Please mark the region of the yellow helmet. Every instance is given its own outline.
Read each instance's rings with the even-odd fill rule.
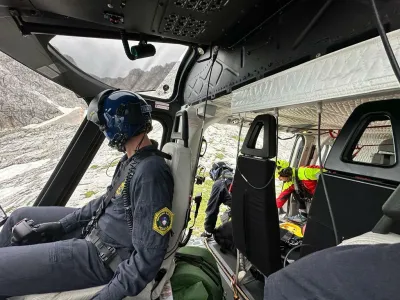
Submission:
[[[279,176],[279,172],[284,169],[289,167],[290,166],[288,161],[280,159],[277,159],[276,165],[275,176],[277,179]]]

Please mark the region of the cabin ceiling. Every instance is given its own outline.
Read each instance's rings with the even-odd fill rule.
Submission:
[[[321,129],[334,130],[341,129],[355,108],[363,103],[373,101],[381,101],[393,99],[398,99],[400,104],[400,94],[398,93],[379,96],[373,96],[354,99],[331,102],[324,102],[323,107],[321,123]],[[308,130],[314,132],[316,131],[318,122],[317,109],[315,105],[300,105],[298,106],[294,106],[282,108],[278,110],[279,116],[279,126],[281,131],[296,132],[304,132]],[[263,110],[255,112],[249,112],[230,115],[220,123],[239,124],[239,118],[244,117],[246,121],[246,126],[249,126],[249,124],[257,115],[267,113],[273,114],[274,112],[270,110]],[[214,100],[212,104],[217,106],[219,110],[218,114],[226,114],[225,106],[230,104],[231,98],[228,95]],[[376,133],[387,133],[387,129],[375,129]]]
[[[191,45],[193,49],[202,48],[206,54],[195,57],[195,61],[182,73],[181,88],[176,98],[179,104],[192,104],[204,101],[208,94],[209,98],[218,98],[248,84],[314,59],[377,36],[370,0],[184,0],[61,0],[57,1],[39,0],[0,0],[0,50],[34,70],[53,64],[63,64],[48,51],[48,41],[55,35],[63,35],[120,39],[122,30],[130,40],[140,40]],[[81,75],[68,71],[55,78],[48,78],[73,91],[79,96],[88,99],[107,87],[89,78],[82,79]],[[397,0],[376,1],[382,21],[387,31],[393,31],[400,28],[399,8]],[[210,46],[219,46],[219,51],[215,65],[211,71]]]
[[[228,46],[237,42],[246,34],[259,24],[288,8],[296,0],[271,0],[267,1],[257,0],[122,0],[62,0],[58,1],[36,0],[6,1],[2,0],[0,3],[10,8],[14,18],[19,19],[26,32],[46,32],[52,34],[70,33],[75,35],[86,34],[106,34],[111,36],[123,29],[128,33],[134,35],[141,35],[147,39],[172,41],[200,45],[218,44]]]

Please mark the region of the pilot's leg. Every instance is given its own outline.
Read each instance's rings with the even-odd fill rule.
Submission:
[[[76,208],[72,208],[51,206],[52,207],[25,207],[17,209],[11,214],[3,226],[0,233],[0,247],[6,247],[11,245],[12,227],[21,220],[25,218],[33,220],[37,224],[47,222],[54,222],[58,221],[70,213],[76,210]],[[78,232],[76,232],[67,235],[62,239],[66,239],[74,237],[78,237]]]
[[[95,246],[83,239],[70,239],[51,243],[23,246],[15,246],[0,248],[0,264],[1,268],[0,277],[0,299],[4,299],[5,296],[16,296],[40,293],[56,292],[79,289],[102,285],[107,283],[113,278],[113,273],[110,269],[103,265],[98,256]]]

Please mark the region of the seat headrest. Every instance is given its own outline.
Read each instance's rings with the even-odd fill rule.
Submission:
[[[382,141],[378,148],[378,151],[393,153],[394,153],[394,150],[393,139],[389,139]]]
[[[394,156],[392,155],[383,154],[379,153],[376,153],[375,155],[374,153],[371,163],[381,165],[391,165],[394,159]],[[391,159],[393,156],[393,160]]]
[[[276,141],[277,137],[276,130],[276,121],[275,117],[269,114],[265,114],[263,115],[259,115],[254,119],[246,136],[241,149],[241,153],[245,155],[260,157],[265,158],[272,158],[276,156],[277,148]],[[257,148],[256,145],[259,136],[263,129],[263,144],[261,148]]]

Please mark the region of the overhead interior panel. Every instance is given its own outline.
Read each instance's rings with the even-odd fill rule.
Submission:
[[[268,77],[241,88],[233,92],[231,107],[233,113],[262,110],[301,104],[308,104],[319,101],[327,101],[357,98],[376,93],[391,93],[399,91],[400,86],[394,74],[384,49],[381,39],[377,37],[316,59],[277,74]],[[389,40],[397,59],[400,60],[400,29],[388,34]]]
[[[139,1],[117,0],[93,0],[89,1],[69,0],[58,1],[30,0],[35,9],[20,12],[24,21],[34,24],[55,24],[68,27],[81,26],[86,28],[89,23],[94,28],[101,29],[97,26],[107,26],[111,30],[118,31],[123,28],[128,32],[160,37],[207,45],[218,40],[222,40],[235,25],[242,24],[242,29],[247,30],[248,26],[253,26],[247,21],[251,12],[253,21],[260,22],[277,11],[283,5],[291,0],[275,0],[271,1],[253,0],[151,0]],[[69,18],[68,22],[65,21],[65,15]],[[80,25],[79,21],[88,22]]]
[[[212,72],[209,88],[209,100],[236,90],[244,86],[262,79],[307,62],[322,58],[343,48],[354,45],[378,36],[370,0],[344,0],[326,1],[298,0],[283,3],[278,14],[273,14],[262,22],[252,27],[250,19],[234,25],[224,37],[219,42],[220,47],[218,56]],[[206,98],[211,63],[206,59],[210,56],[208,51],[200,58],[200,62],[195,65],[189,75],[184,97],[185,102],[189,104],[204,100]],[[390,0],[386,1],[376,1],[384,27],[388,33],[400,29],[399,5],[397,1]],[[326,65],[326,73],[330,72],[331,65]],[[376,63],[383,61],[384,55]],[[354,55],[365,55],[361,52]]]

